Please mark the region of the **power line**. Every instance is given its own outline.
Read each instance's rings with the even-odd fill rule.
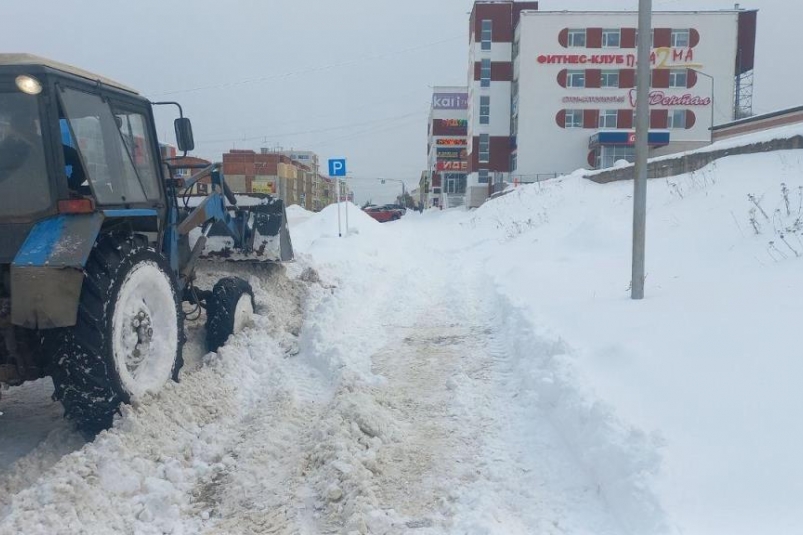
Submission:
[[[287,78],[304,74],[319,72],[355,65],[365,61],[371,61],[409,53],[429,48],[464,38],[464,35],[450,37],[446,39],[408,48],[381,54],[369,55],[342,62],[312,67],[273,75],[222,83],[196,87],[192,88],[171,90],[162,92],[152,93],[149,97],[161,97],[185,93],[189,93],[207,90],[226,88],[263,82]]]
[[[422,112],[412,112],[397,116],[378,119],[357,123],[353,123],[344,125],[301,131],[264,135],[248,136],[250,137],[241,136],[222,139],[220,138],[212,140],[201,140],[197,142],[207,144],[226,143],[236,141],[251,141],[259,139],[271,139],[312,134],[346,129],[378,123],[382,122],[395,121],[414,116],[419,116]]]
[[[353,110],[371,108],[390,102],[402,101],[414,95],[419,95],[422,91],[418,88],[417,90],[365,103],[354,104],[338,106],[338,111],[335,113],[324,113],[315,115],[303,116],[297,116],[293,119],[271,123],[270,127],[282,126],[303,123],[307,123],[318,119],[337,116],[346,110]],[[239,131],[243,137],[246,130],[254,130],[263,128],[265,127],[248,127]],[[229,132],[221,132],[222,135],[229,135]],[[258,136],[254,136],[254,139],[265,136],[262,135]]]
[[[429,114],[429,111],[428,111],[410,115],[408,118],[398,121],[398,124],[392,125],[383,125],[352,134],[341,136],[318,142],[307,144],[310,147],[314,147],[328,144],[337,141],[358,138],[370,134],[382,133],[395,130],[404,126],[408,126],[407,124],[410,118],[418,118]]]

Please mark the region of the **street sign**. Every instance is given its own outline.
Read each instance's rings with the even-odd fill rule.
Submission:
[[[329,171],[329,175],[332,177],[346,177],[346,159],[328,159]]]

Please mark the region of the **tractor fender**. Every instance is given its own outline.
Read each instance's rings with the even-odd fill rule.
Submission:
[[[46,329],[75,326],[84,274],[84,268],[103,224],[104,216],[100,213],[87,214],[61,215],[40,221],[31,230],[11,265],[11,322],[15,325],[31,329]]]

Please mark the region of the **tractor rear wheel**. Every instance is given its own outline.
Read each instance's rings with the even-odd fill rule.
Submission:
[[[183,329],[183,314],[171,269],[166,259],[154,250],[143,236],[118,235],[102,237],[93,249],[86,266],[76,326],[45,332],[45,349],[51,357],[51,374],[55,388],[54,396],[64,404],[66,415],[87,432],[95,432],[110,427],[120,404],[136,401],[148,393],[157,392],[171,378],[176,380],[183,361],[181,355],[184,338]]]
[[[253,323],[254,309],[254,302],[253,291],[249,283],[237,277],[228,277],[220,280],[216,283],[207,302],[206,338],[208,351],[216,351],[223,346],[231,334],[237,334]]]

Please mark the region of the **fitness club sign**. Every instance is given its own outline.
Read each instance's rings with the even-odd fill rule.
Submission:
[[[635,54],[542,54],[537,57],[537,63],[544,65],[616,65],[634,68],[637,64],[637,58]],[[699,68],[703,66],[695,63],[694,48],[671,48],[663,47],[652,50],[650,61],[655,68],[662,69],[677,67],[688,67]]]

